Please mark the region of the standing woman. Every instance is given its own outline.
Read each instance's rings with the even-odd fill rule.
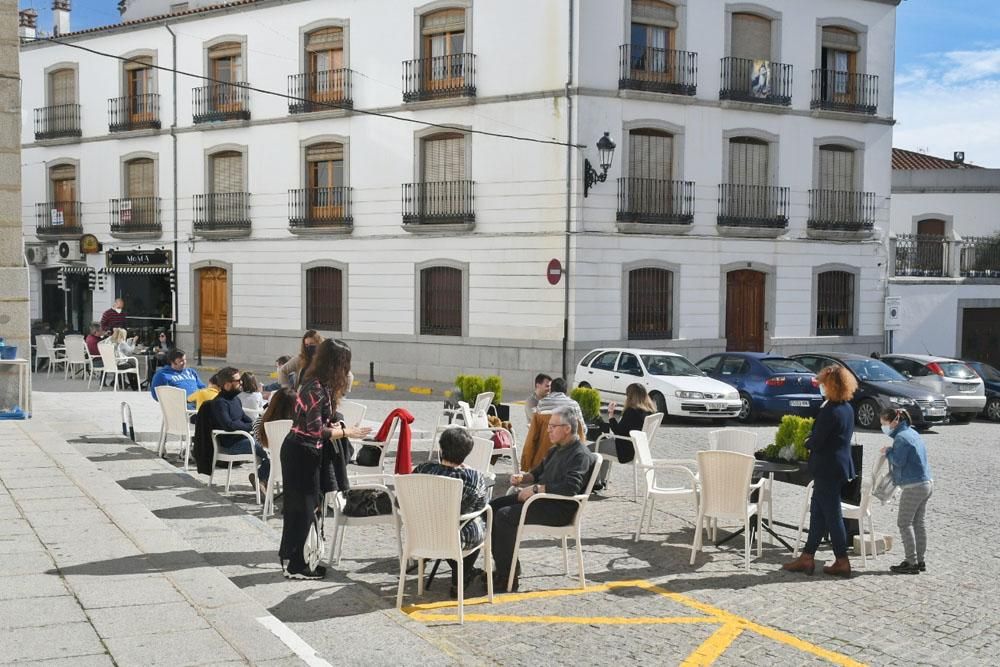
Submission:
[[[321,475],[324,441],[366,436],[370,428],[347,427],[342,421],[336,421],[336,403],[347,389],[351,357],[350,349],[331,340],[319,344],[308,367],[304,370],[296,401],[292,427],[281,448],[281,459],[284,489],[283,529],[279,555],[285,577],[292,579],[322,579],[327,569],[321,565],[310,569],[304,559],[304,546],[322,501]]]
[[[302,383],[304,373],[308,367],[319,345],[325,339],[315,330],[310,329],[305,331],[302,337],[299,354],[278,367],[278,380],[281,386],[297,389]]]
[[[906,559],[898,565],[890,566],[892,572],[902,574],[916,574],[925,571],[926,532],[924,520],[927,501],[933,493],[933,483],[927,461],[926,447],[919,435],[910,425],[909,416],[905,409],[889,409],[881,411],[881,427],[883,432],[894,440],[892,445],[881,450],[891,465],[892,479],[901,490],[898,508],[897,526],[900,530]]]
[[[785,571],[812,574],[815,568],[814,555],[822,538],[828,533],[836,560],[833,565],[822,568],[825,574],[846,577],[851,576],[851,566],[847,554],[847,535],[841,508],[841,489],[856,474],[850,454],[851,440],[853,435],[854,411],[849,402],[857,389],[857,382],[852,373],[841,365],[831,365],[821,370],[817,377],[821,393],[826,399],[821,407],[805,446],[810,450],[808,469],[813,479],[809,530],[806,543],[800,556],[782,566]]]

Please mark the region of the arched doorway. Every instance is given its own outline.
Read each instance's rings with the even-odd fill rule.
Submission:
[[[226,268],[210,267],[198,270],[199,282],[199,348],[202,356],[226,358],[227,353],[228,313],[228,281]]]
[[[746,269],[727,272],[726,311],[725,323],[727,344],[726,351],[749,351],[762,352],[764,348],[765,306],[765,287],[766,275],[759,271]]]

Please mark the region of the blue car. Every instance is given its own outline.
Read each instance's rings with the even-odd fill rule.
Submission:
[[[823,401],[815,374],[807,368],[794,360],[779,356],[753,352],[727,352],[710,355],[695,365],[710,377],[724,382],[738,389],[743,406],[736,419],[745,423],[762,416],[779,417],[788,414],[811,417],[816,415]]]
[[[993,421],[1000,421],[1000,372],[994,367],[987,363],[972,361],[966,361],[966,365],[970,366],[984,381],[987,400],[985,407],[981,415]]]

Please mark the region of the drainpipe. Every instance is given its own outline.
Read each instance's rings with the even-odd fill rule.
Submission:
[[[568,29],[567,78],[565,89],[565,95],[567,106],[566,190],[566,206],[564,258],[563,269],[564,291],[563,333],[562,342],[562,377],[566,378],[568,374],[569,309],[570,305],[570,281],[571,277],[570,264],[572,212],[572,195],[573,175],[572,171],[573,153],[573,102],[571,94],[574,71],[575,4],[575,0],[569,0]]]
[[[173,313],[173,319],[171,339],[174,345],[177,346],[177,326],[179,311],[179,279],[178,275],[179,257],[179,246],[178,237],[179,233],[178,216],[178,147],[176,131],[177,127],[177,93],[178,89],[177,74],[177,44],[176,35],[169,25],[165,24],[164,26],[171,36],[172,46],[172,120],[170,128],[170,132],[172,143],[172,157],[173,245],[174,276]]]

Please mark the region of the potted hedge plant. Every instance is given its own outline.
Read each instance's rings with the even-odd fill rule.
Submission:
[[[494,395],[492,403],[497,417],[502,421],[509,421],[510,411],[510,405],[502,403],[503,393],[503,382],[501,377],[497,375],[489,375],[484,380],[484,391],[493,392]]]
[[[809,477],[806,468],[809,452],[805,445],[814,424],[815,419],[786,414],[782,418],[773,443],[755,453],[758,459],[784,463],[797,463],[800,469],[793,480],[790,475],[787,480],[791,483],[804,485],[808,483]]]
[[[599,391],[592,388],[577,387],[570,392],[570,397],[578,403],[584,418],[587,429],[587,439],[592,441],[597,439],[601,434],[601,423],[599,418],[600,414],[601,398]]]

